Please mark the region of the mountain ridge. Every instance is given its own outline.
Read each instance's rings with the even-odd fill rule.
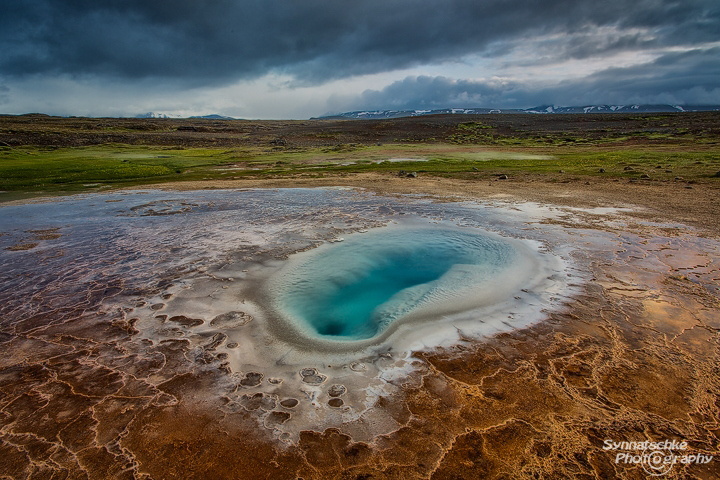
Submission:
[[[395,118],[443,114],[544,114],[582,114],[605,113],[662,113],[683,112],[720,111],[720,105],[700,105],[690,106],[663,104],[638,104],[616,105],[603,104],[602,105],[567,106],[544,105],[523,109],[473,108],[451,108],[424,110],[420,109],[410,110],[361,110],[325,115],[312,118],[325,119],[341,118],[352,119],[372,119]]]

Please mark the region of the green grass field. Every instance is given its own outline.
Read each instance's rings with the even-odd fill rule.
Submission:
[[[254,147],[227,149],[203,148],[179,148],[113,144],[88,147],[49,148],[32,146],[0,147],[0,188],[3,199],[15,198],[17,194],[30,195],[85,191],[171,181],[298,176],[319,176],[368,172],[395,173],[402,170],[443,177],[470,178],[496,175],[502,173],[510,175],[537,175],[545,177],[563,175],[633,178],[645,174],[656,180],[672,180],[676,177],[696,181],[704,179],[715,181],[720,165],[720,149],[713,146],[654,146],[630,147],[596,146],[508,147],[443,143],[439,144],[404,144],[373,146],[353,144],[292,149],[279,149]]]

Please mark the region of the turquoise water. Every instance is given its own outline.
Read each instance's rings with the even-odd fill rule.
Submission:
[[[443,304],[445,310],[493,285],[493,277],[514,263],[516,256],[515,247],[498,236],[484,235],[473,229],[417,227],[413,228],[387,228],[371,233],[353,235],[343,242],[321,247],[311,252],[282,271],[276,284],[277,304],[282,312],[298,324],[302,330],[313,335],[350,340],[371,338],[381,332],[396,320]]]

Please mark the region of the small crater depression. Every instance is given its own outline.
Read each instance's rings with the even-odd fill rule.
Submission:
[[[285,408],[293,408],[297,406],[299,402],[297,399],[293,398],[289,398],[282,400],[280,403],[281,406]]]
[[[248,372],[240,382],[240,385],[247,387],[254,387],[258,386],[262,383],[263,377],[263,373],[253,372]]]
[[[241,327],[253,320],[252,316],[244,312],[238,311],[231,311],[217,316],[211,320],[210,325],[220,328],[225,328],[229,329]]]
[[[306,368],[301,370],[300,374],[301,374],[303,382],[312,385],[319,385],[325,382],[327,378],[325,375],[321,374],[314,368]]]
[[[281,411],[272,411],[267,417],[265,422],[266,426],[271,427],[277,426],[282,424],[286,422],[290,419],[292,415],[290,413]]]
[[[210,342],[204,345],[203,348],[208,351],[214,351],[228,338],[226,334],[222,333],[216,333],[212,338]]]
[[[331,397],[339,397],[346,393],[346,388],[344,385],[336,384],[331,386],[328,390],[328,395]]]
[[[270,411],[274,409],[277,403],[275,398],[260,392],[253,394],[246,394],[240,397],[238,401],[246,410],[250,411],[259,410]]]
[[[173,316],[168,319],[169,323],[170,322],[176,323],[189,328],[196,327],[201,325],[205,322],[201,319],[197,319],[191,318],[181,315],[176,315],[178,316]]]

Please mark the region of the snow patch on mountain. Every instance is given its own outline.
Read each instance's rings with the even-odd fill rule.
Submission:
[[[428,115],[449,114],[470,115],[503,113],[508,114],[581,114],[612,113],[653,113],[678,112],[720,111],[720,105],[693,106],[685,105],[636,105],[596,105],[574,106],[541,105],[536,107],[521,109],[473,108],[451,108],[427,110],[383,110],[347,112],[322,116],[322,118],[371,119],[394,118]]]
[[[184,118],[180,115],[172,114],[168,114],[156,112],[147,112],[147,113],[136,115],[135,119],[136,118]]]

